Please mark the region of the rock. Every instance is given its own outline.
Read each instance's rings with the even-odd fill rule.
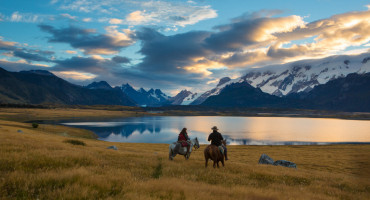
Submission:
[[[108,149],[118,150],[118,148],[117,147],[113,145],[114,146],[110,146],[106,148]]]
[[[274,164],[274,160],[267,155],[266,154],[262,154],[260,158],[258,163],[261,164],[268,164],[272,165]]]
[[[23,131],[21,130],[17,130],[18,133],[23,133]]]
[[[289,161],[283,160],[278,160],[274,162],[273,165],[274,165],[278,166],[276,165],[287,167],[293,168],[297,168],[295,163]]]

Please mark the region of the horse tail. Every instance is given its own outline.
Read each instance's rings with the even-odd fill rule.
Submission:
[[[172,146],[170,143],[169,148],[169,160],[173,160],[173,156],[172,158],[173,155],[173,152],[171,146]]]

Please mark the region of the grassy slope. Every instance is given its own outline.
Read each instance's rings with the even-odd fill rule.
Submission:
[[[63,142],[71,136],[92,136],[84,130],[68,128],[62,126],[42,125],[36,129],[31,128],[31,124],[0,120],[0,198],[37,199],[99,199],[103,198],[122,199],[252,199],[368,199],[370,195],[370,145],[297,146],[229,146],[229,153],[231,160],[226,162],[226,167],[218,169],[204,168],[203,146],[192,154],[190,160],[186,161],[183,157],[176,157],[172,162],[168,160],[168,144],[144,144],[114,143],[82,138],[77,139],[85,142],[86,147]],[[283,159],[295,162],[299,166],[297,170],[288,168],[262,165],[257,164],[259,157],[263,152],[275,159]],[[117,151],[106,149],[110,144],[118,147]],[[61,111],[61,116],[69,112]],[[22,133],[17,132],[21,128]],[[4,112],[0,116],[4,117]]]

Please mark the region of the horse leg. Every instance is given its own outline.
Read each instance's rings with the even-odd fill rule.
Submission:
[[[217,168],[219,168],[219,161],[221,160],[217,160]]]
[[[172,157],[173,153],[170,145],[169,150],[169,160],[173,160],[173,155]]]
[[[224,159],[222,157],[221,161],[223,168],[225,166],[224,163]]]

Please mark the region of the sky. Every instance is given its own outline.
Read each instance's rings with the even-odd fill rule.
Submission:
[[[158,88],[172,96],[184,89],[194,92],[203,92],[216,86],[219,79],[226,76],[236,78],[253,68],[305,59],[323,58],[331,55],[356,54],[370,51],[370,1],[360,0],[353,1],[343,0],[312,0],[308,1],[286,0],[263,0],[259,1],[245,0],[172,0],[147,1],[119,0],[0,0],[0,67],[10,71],[15,71],[39,69],[47,70],[75,84],[86,85],[94,81],[104,80],[113,86],[119,86],[128,83],[136,88]]]

